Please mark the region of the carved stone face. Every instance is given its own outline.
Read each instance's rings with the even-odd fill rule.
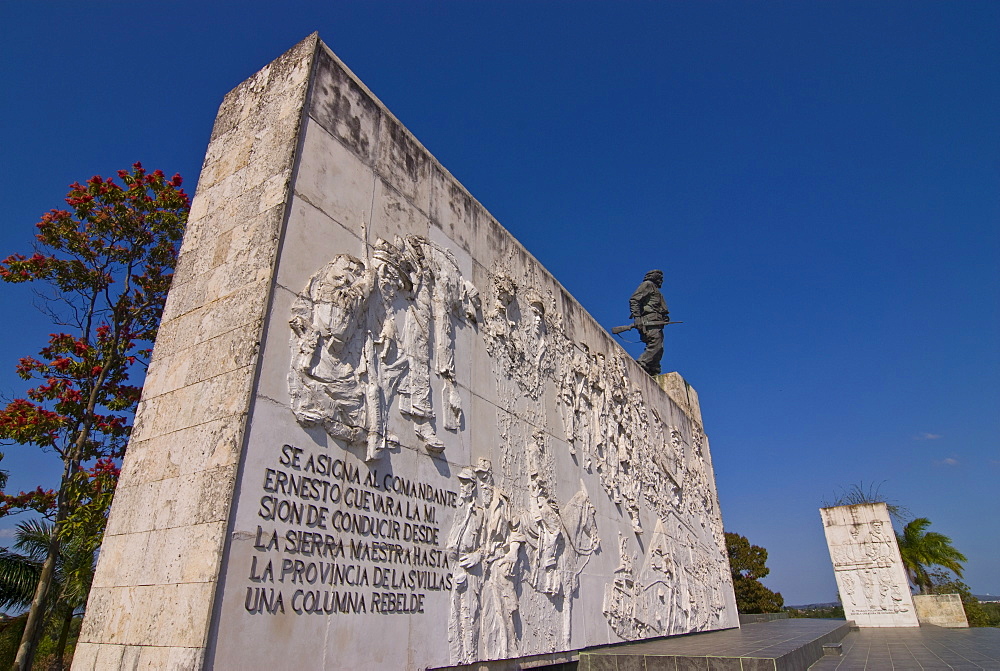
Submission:
[[[341,256],[326,267],[323,279],[315,284],[312,296],[314,325],[320,333],[337,341],[342,340],[354,319],[359,307],[365,300],[366,287],[364,266],[359,260],[345,256]]]
[[[346,255],[342,255],[326,266],[323,278],[315,284],[317,288],[312,298],[318,302],[340,302],[345,300],[345,294],[350,293],[351,289],[359,284],[365,272],[364,264],[358,259]]]
[[[475,482],[464,479],[460,479],[460,489],[459,496],[462,500],[467,502],[472,500],[475,494],[476,486]]]
[[[474,498],[476,490],[476,476],[471,468],[465,468],[459,473],[458,477],[460,485],[460,489],[459,496],[463,501],[468,502]]]
[[[379,290],[385,298],[390,300],[396,296],[399,290],[403,285],[403,281],[398,269],[394,266],[387,264],[384,266],[380,267],[376,276]]]
[[[497,297],[501,304],[505,306],[510,304],[513,301],[516,290],[516,286],[512,279],[504,275],[497,275],[494,279],[497,293]]]
[[[494,488],[493,483],[492,467],[488,459],[480,459],[474,469],[476,476],[481,497],[483,502],[488,505],[492,501]]]

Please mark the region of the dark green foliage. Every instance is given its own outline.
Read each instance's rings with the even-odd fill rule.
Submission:
[[[908,523],[901,534],[896,535],[902,561],[908,577],[922,594],[939,593],[934,590],[934,578],[941,576],[949,580],[951,575],[942,571],[929,572],[930,567],[939,566],[953,572],[961,579],[966,557],[952,546],[951,538],[939,533],[925,531],[932,523],[926,518],[917,518]]]
[[[16,617],[0,620],[0,668],[9,669],[13,664],[19,643],[21,639],[27,617],[26,613]],[[38,646],[32,669],[36,671],[48,671],[56,667],[57,651],[62,627],[60,623],[52,623],[59,626],[47,626]],[[82,615],[73,618],[69,632],[68,641],[65,648],[64,667],[68,669],[70,665],[82,622]]]
[[[790,608],[783,609],[788,613],[790,618],[809,618],[832,619],[845,619],[845,613],[842,605],[834,605],[836,606],[820,607]]]
[[[1000,627],[1000,603],[994,602],[985,603],[980,601],[980,606],[983,610],[986,616],[987,626],[994,627]]]
[[[54,617],[45,631],[37,649],[33,668],[42,671],[50,671],[55,668],[59,668],[59,660],[62,660],[62,668],[68,670],[70,667],[82,624],[83,615],[72,616],[68,621],[59,621]],[[65,625],[67,630],[63,631]]]
[[[45,611],[49,613],[32,668],[44,669],[63,668],[67,657],[71,658],[81,618],[73,616],[85,603],[93,576],[95,550],[91,539],[68,536],[60,548],[53,580],[53,588],[49,593]],[[31,603],[53,532],[53,524],[39,520],[29,520],[19,523],[16,528],[14,549],[18,552],[0,548],[0,607],[26,609]],[[0,631],[0,667],[11,667],[17,646],[16,641],[10,659],[5,661],[7,642]],[[16,630],[23,632],[25,618],[20,618]]]
[[[41,569],[41,562],[0,547],[0,608],[26,608],[31,602],[39,577]]]
[[[9,669],[12,665],[24,630],[27,614],[25,614],[15,617],[8,617],[0,622],[0,668]]]
[[[767,550],[762,547],[750,544],[748,539],[738,534],[726,532],[725,536],[738,611],[745,614],[768,613],[780,613],[784,604],[783,598],[779,592],[774,592],[763,585],[759,580],[769,574],[769,570],[766,566]]]

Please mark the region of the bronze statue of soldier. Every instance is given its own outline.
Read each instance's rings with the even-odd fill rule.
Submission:
[[[660,288],[663,282],[663,272],[659,270],[652,270],[646,273],[643,281],[630,298],[630,317],[634,320],[635,328],[640,332],[640,337],[646,348],[636,361],[651,376],[659,375],[661,371],[661,361],[663,353],[663,328],[669,321],[668,307]]]

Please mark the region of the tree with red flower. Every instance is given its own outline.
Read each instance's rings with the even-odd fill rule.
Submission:
[[[0,516],[26,510],[38,511],[54,521],[54,530],[35,593],[14,668],[29,670],[41,630],[61,542],[86,538],[98,549],[118,472],[117,465],[124,452],[141,389],[132,377],[144,371],[162,314],[190,204],[178,174],[168,180],[160,170],[148,174],[138,162],[129,171],[119,171],[120,185],[112,178],[93,177],[84,184],[74,183],[65,200],[70,210],[52,209],[38,222],[34,255],[13,254],[0,262],[0,279],[11,283],[38,282],[46,288],[46,311],[59,327],[36,357],[22,357],[16,369],[21,378],[39,383],[0,410],[0,439],[19,445],[35,446],[58,454],[64,467],[58,489],[0,494]]]

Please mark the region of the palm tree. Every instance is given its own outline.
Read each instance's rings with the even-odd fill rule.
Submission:
[[[27,608],[32,602],[44,559],[47,555],[53,528],[51,524],[38,520],[29,520],[19,523],[16,528],[14,548],[21,552],[13,552],[4,548],[0,550],[0,608]],[[63,659],[74,614],[85,605],[93,575],[95,559],[92,543],[81,543],[70,537],[62,543],[57,564],[51,597],[46,607],[53,617],[61,618],[59,636],[56,647],[56,668],[63,668]]]
[[[968,559],[953,547],[951,539],[943,534],[925,531],[932,523],[926,518],[916,518],[905,526],[902,534],[897,534],[900,555],[909,579],[919,589],[921,594],[930,594],[933,588],[928,569],[933,566],[940,566],[952,571],[961,579],[963,564]]]
[[[38,535],[48,534],[47,524],[36,520],[30,520],[19,524],[15,533],[15,548],[24,551],[24,554],[11,551],[6,548],[0,548],[0,608],[9,609],[20,609],[30,606],[41,569],[40,563],[45,554],[39,556],[37,546],[34,542]]]

